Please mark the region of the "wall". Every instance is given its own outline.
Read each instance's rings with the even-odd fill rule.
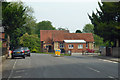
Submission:
[[[65,49],[67,53],[69,51],[67,50],[71,50],[72,53],[83,53],[81,52],[86,50],[86,43],[65,43]],[[72,49],[70,49],[68,47],[69,44],[73,44],[74,48]],[[78,45],[79,45],[82,44],[83,46],[83,48],[82,49],[78,49]]]
[[[58,49],[59,45],[58,46],[58,42],[54,42],[54,50]]]
[[[106,47],[102,47],[101,49],[100,47],[101,53],[102,56],[106,56]]]
[[[91,42],[89,42],[89,49],[94,49],[94,44]]]
[[[112,52],[112,56],[115,57],[120,57],[120,47],[113,47]]]

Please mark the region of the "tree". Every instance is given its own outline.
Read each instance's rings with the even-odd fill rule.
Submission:
[[[2,5],[2,12],[3,16],[2,14],[3,19],[2,22],[4,24],[2,24],[4,28],[6,34],[12,35],[10,34],[13,32],[15,32],[13,31],[20,27],[24,27],[23,26],[25,23],[26,16],[24,16],[26,13],[26,7],[24,7],[22,2],[3,2]]]
[[[43,22],[39,22],[37,25],[36,30],[36,35],[37,33],[40,38],[40,30],[55,30],[55,27],[53,27],[51,22],[49,21],[41,21]]]
[[[5,30],[5,32],[8,36],[8,42],[10,37],[10,46],[12,47],[16,47],[20,45],[19,40],[19,39],[23,34],[27,32],[27,33],[31,34],[33,29],[32,30],[33,26],[34,28],[35,22],[32,15],[30,15],[34,12],[33,11],[30,7],[26,6],[23,6],[25,5],[21,2],[3,2],[2,5],[2,12],[3,16],[2,14],[3,20],[3,26]]]
[[[40,40],[37,35],[34,34],[30,35],[27,33],[24,34],[24,35],[20,37],[20,42],[21,46],[25,47],[29,47],[31,52],[34,50],[36,50],[36,52],[40,52]]]
[[[114,42],[115,45],[114,46],[117,44],[117,46],[120,46],[120,42],[118,45],[117,41],[118,43],[120,40],[120,33],[119,35],[120,31],[120,2],[102,2],[102,4],[98,2],[100,9],[100,11],[96,9],[97,11],[97,13],[94,13],[93,11],[92,16],[88,15],[91,21],[94,26],[94,33],[100,36],[101,37],[103,37],[105,42],[109,41],[109,44],[112,45],[111,42]]]
[[[81,30],[76,30],[75,34],[76,33],[82,33]]]
[[[67,30],[67,29],[59,27],[57,30]]]
[[[92,24],[86,24],[84,27],[82,32],[85,33],[94,33],[94,29],[93,31],[94,27]]]
[[[85,33],[93,33],[93,35],[95,42],[95,47],[104,46],[105,46],[105,43],[103,42],[103,38],[95,34],[94,33],[94,25],[90,24],[86,24],[84,27],[82,32]]]

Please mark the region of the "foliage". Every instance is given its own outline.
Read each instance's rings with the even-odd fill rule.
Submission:
[[[94,33],[94,25],[90,24],[86,24],[84,27],[82,32],[85,33],[93,33],[94,38],[95,42],[95,45],[96,47],[105,45],[103,41],[103,38],[95,34]]]
[[[0,47],[2,47],[2,41],[0,41]]]
[[[67,30],[67,29],[59,27],[57,30]]]
[[[102,4],[98,2],[100,8],[100,12],[98,9],[97,12],[98,13],[94,13],[93,11],[92,16],[88,15],[91,21],[94,26],[94,33],[98,35],[99,35],[99,36],[104,38],[104,41],[109,41],[109,44],[112,45],[111,42],[117,43],[116,42],[116,40],[119,40],[120,42],[119,36],[120,38],[120,33],[119,35],[120,31],[120,2],[102,2]],[[115,47],[115,44],[114,45]]]
[[[53,27],[51,22],[49,21],[43,21],[38,23],[37,24],[36,31],[36,35],[37,33],[40,38],[40,30],[55,30],[55,27]]]
[[[13,31],[20,27],[24,27],[23,26],[25,23],[26,16],[23,16],[27,13],[25,13],[26,11],[26,7],[24,7],[22,2],[3,2],[2,5],[2,12],[3,16],[2,14],[3,20],[2,21],[5,32],[7,34],[11,35],[12,32],[15,32]]]
[[[35,21],[33,16],[32,15],[33,11],[32,8],[29,7],[24,5],[22,2],[3,2],[2,5],[2,12],[3,16],[2,14],[3,20],[3,24],[5,31],[6,34],[10,36],[10,45],[12,48],[15,47],[20,46],[20,42],[19,39],[22,35],[26,33],[31,34],[32,34],[36,31],[34,31],[34,27],[36,26],[36,21]]]
[[[2,19],[2,2],[0,2],[0,19],[1,21]],[[0,24],[1,25],[2,24],[0,20]]]
[[[81,30],[76,30],[75,34],[76,33],[82,33]]]
[[[99,36],[95,34],[93,34],[95,42],[95,45],[98,46],[105,46],[103,40],[104,39]]]
[[[94,27],[92,24],[86,24],[84,27],[82,32],[85,33],[94,33],[94,29],[93,31]]]
[[[21,46],[25,47],[29,47],[30,48],[30,52],[31,51],[39,52],[40,50],[40,40],[36,34],[28,35],[30,34],[26,33],[24,35],[20,37],[20,42]]]

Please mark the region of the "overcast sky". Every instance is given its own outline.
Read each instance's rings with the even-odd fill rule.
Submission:
[[[20,0],[26,3],[26,5],[30,6],[32,7],[34,11],[34,12],[33,16],[34,15],[38,23],[39,22],[44,20],[48,20],[51,21],[53,26],[57,28],[60,27],[64,28],[68,28],[68,31],[69,29],[71,33],[76,31],[77,30],[82,30],[85,25],[86,24],[91,23],[91,22],[87,14],[87,13],[91,15],[93,10],[95,12],[96,12],[96,8],[99,9],[98,5],[98,1],[101,1],[99,0],[85,0],[87,1],[79,0]],[[6,1],[10,1],[12,0],[8,0]]]

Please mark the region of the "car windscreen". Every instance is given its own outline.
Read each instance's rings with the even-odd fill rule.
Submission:
[[[23,50],[29,50],[28,47],[23,47]]]

